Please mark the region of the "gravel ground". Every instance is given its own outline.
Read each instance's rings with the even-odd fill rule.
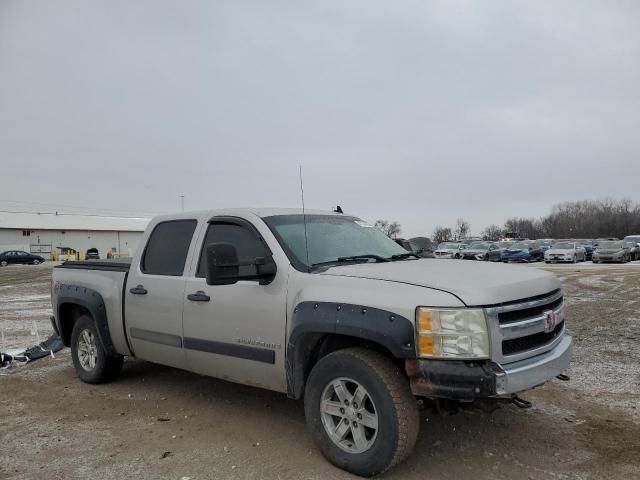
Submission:
[[[60,478],[145,479],[337,479],[356,478],[331,466],[321,457],[306,432],[302,404],[278,394],[195,375],[190,373],[133,360],[126,361],[122,376],[114,383],[97,386],[81,384],[75,376],[67,350],[25,366],[0,371],[0,479]],[[383,477],[389,479],[640,479],[640,263],[619,266],[582,264],[574,265],[528,265],[521,268],[545,268],[560,277],[566,295],[568,329],[575,339],[574,361],[570,370],[571,382],[553,381],[522,396],[534,403],[528,411],[509,404],[491,413],[469,408],[456,415],[439,415],[428,409],[421,410],[421,431],[415,452],[407,461]],[[0,327],[4,326],[4,347],[17,348],[34,344],[33,320],[42,339],[50,333],[48,296],[50,265],[10,267],[0,270]]]

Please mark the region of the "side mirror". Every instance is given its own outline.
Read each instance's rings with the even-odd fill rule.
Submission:
[[[226,243],[207,244],[205,251],[206,257],[206,280],[208,285],[227,285],[234,284],[241,280],[259,280],[261,284],[269,283],[275,275],[277,271],[277,266],[271,257],[259,257],[249,262],[239,262],[236,248],[233,245]],[[239,268],[243,266],[255,266],[255,273],[241,274]]]
[[[239,269],[237,251],[233,245],[225,243],[206,244],[205,256],[206,254],[206,281],[208,285],[227,285],[236,283],[238,281]]]

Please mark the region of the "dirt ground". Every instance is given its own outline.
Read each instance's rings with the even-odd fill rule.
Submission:
[[[97,386],[83,384],[76,378],[68,350],[24,366],[0,370],[0,479],[128,479],[341,479],[356,478],[326,463],[307,435],[302,404],[277,394],[137,361],[127,361],[122,375],[115,383]],[[534,403],[528,411],[509,404],[492,413],[472,408],[458,414],[442,416],[427,408],[421,411],[421,431],[413,456],[383,477],[389,479],[640,479],[640,263],[617,266],[584,264],[573,265],[525,266],[521,268],[544,268],[555,273],[563,282],[568,313],[568,329],[576,341],[570,382],[553,381],[522,396]],[[34,345],[33,320],[43,340],[51,332],[48,323],[50,265],[1,268],[0,272],[0,328],[4,327],[3,349]]]

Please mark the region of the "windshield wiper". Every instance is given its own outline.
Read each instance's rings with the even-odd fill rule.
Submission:
[[[313,268],[320,266],[341,263],[357,261],[363,260],[365,261],[371,259],[375,260],[377,262],[387,262],[392,261],[388,258],[373,254],[363,254],[359,255],[340,257],[336,259],[324,262],[315,263],[310,266]]]
[[[421,258],[418,254],[411,252],[406,252],[408,253],[404,253],[391,255],[390,259],[393,261],[396,260],[404,259],[408,258],[412,256],[416,258]]]

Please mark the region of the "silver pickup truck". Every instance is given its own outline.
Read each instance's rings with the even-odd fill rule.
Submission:
[[[306,422],[322,453],[337,466],[363,476],[379,474],[406,458],[413,449],[419,427],[416,396],[462,402],[491,398],[507,398],[559,376],[569,365],[573,340],[565,332],[563,297],[557,277],[535,268],[471,262],[440,261],[415,257],[360,218],[333,212],[255,209],[236,209],[175,214],[152,219],[144,235],[143,246],[131,261],[100,261],[68,262],[53,269],[53,324],[71,350],[76,373],[84,382],[99,383],[115,379],[122,367],[125,355],[218,378],[282,392],[295,399],[304,398]]]

